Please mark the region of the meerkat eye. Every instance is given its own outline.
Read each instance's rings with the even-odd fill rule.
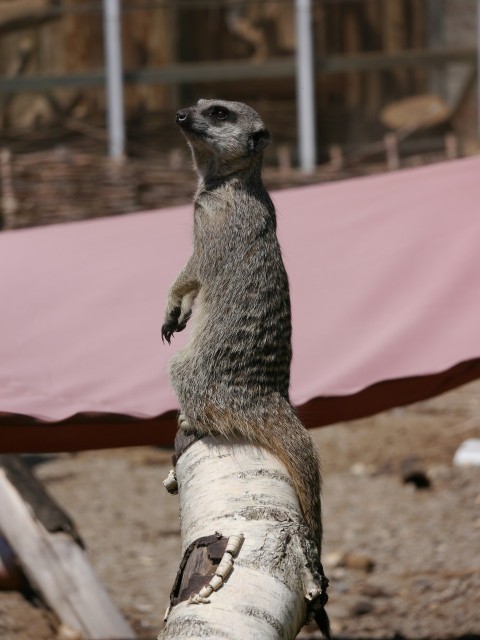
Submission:
[[[216,107],[211,114],[219,120],[226,120],[228,117],[229,113],[227,109],[220,107]]]

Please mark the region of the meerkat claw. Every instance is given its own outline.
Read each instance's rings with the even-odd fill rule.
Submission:
[[[165,322],[162,326],[162,343],[165,339],[169,345],[171,340],[174,333],[180,330],[178,320],[180,316],[181,312],[180,306],[173,307],[167,314]]]
[[[162,336],[162,340],[163,344],[165,341],[165,339],[170,346],[171,339],[173,335],[174,331],[174,330],[171,329],[169,325],[165,324],[164,324],[161,331]]]

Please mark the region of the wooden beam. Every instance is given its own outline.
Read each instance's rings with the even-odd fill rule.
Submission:
[[[92,640],[105,640],[116,638],[124,640],[136,637],[134,632],[115,606],[94,572],[84,551],[66,530],[62,523],[65,519],[60,509],[48,496],[39,482],[23,468],[17,459],[6,456],[0,456],[0,528],[8,543],[15,553],[28,580],[39,592],[47,604],[56,614],[62,623],[85,638]],[[53,514],[54,519],[61,521],[55,533],[46,528],[39,504]],[[71,521],[66,517],[67,529]],[[46,507],[42,500],[46,500]]]
[[[0,22],[17,19],[36,11],[43,10],[52,5],[51,4],[50,0],[24,0],[6,1],[4,0],[0,2]]]
[[[47,21],[59,19],[61,15],[59,11],[55,10],[51,0],[16,0],[13,2],[0,1],[0,35],[34,27],[39,25]]]

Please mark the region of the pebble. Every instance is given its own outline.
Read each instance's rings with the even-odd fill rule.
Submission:
[[[370,598],[383,598],[390,597],[390,594],[385,591],[380,585],[369,583],[363,583],[359,589],[362,595],[366,596]]]
[[[369,465],[359,462],[357,462],[350,467],[350,473],[355,476],[362,477],[368,477],[374,475],[376,470],[373,465]]]
[[[347,553],[337,550],[325,555],[324,562],[325,567],[332,569],[335,568],[342,568],[362,570],[362,571],[369,572],[373,571],[375,564],[374,560],[366,554],[358,552],[347,552]]]
[[[56,640],[82,640],[83,637],[80,631],[72,629],[72,628],[65,624],[61,624],[57,631]]]
[[[344,555],[344,552],[338,550],[325,554],[323,557],[323,563],[325,568],[335,568],[340,566]]]
[[[373,571],[375,567],[375,563],[373,559],[369,556],[365,554],[361,553],[352,552],[344,555],[342,562],[342,566],[352,569],[360,570],[364,571],[368,573]]]
[[[480,466],[480,438],[469,438],[462,443],[455,453],[453,459],[454,466]]]
[[[375,605],[369,600],[363,599],[359,599],[351,606],[350,610],[350,614],[355,617],[363,616],[370,613],[374,611]]]

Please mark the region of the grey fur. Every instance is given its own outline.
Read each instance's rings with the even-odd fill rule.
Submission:
[[[291,324],[288,280],[277,239],[275,208],[261,180],[262,152],[269,140],[268,131],[258,114],[245,104],[218,100],[200,100],[196,105],[178,112],[177,120],[191,148],[195,165],[200,178],[194,206],[194,247],[192,256],[170,290],[162,333],[169,343],[174,332],[182,330],[190,317],[193,303],[196,297],[195,324],[188,346],[172,358],[170,372],[172,383],[179,398],[184,426],[202,434],[220,434],[228,438],[240,436],[269,450],[284,463],[293,481],[304,517],[320,552],[322,533],[320,503],[320,479],[318,462],[311,438],[295,414],[289,400],[289,386],[291,355]]]

